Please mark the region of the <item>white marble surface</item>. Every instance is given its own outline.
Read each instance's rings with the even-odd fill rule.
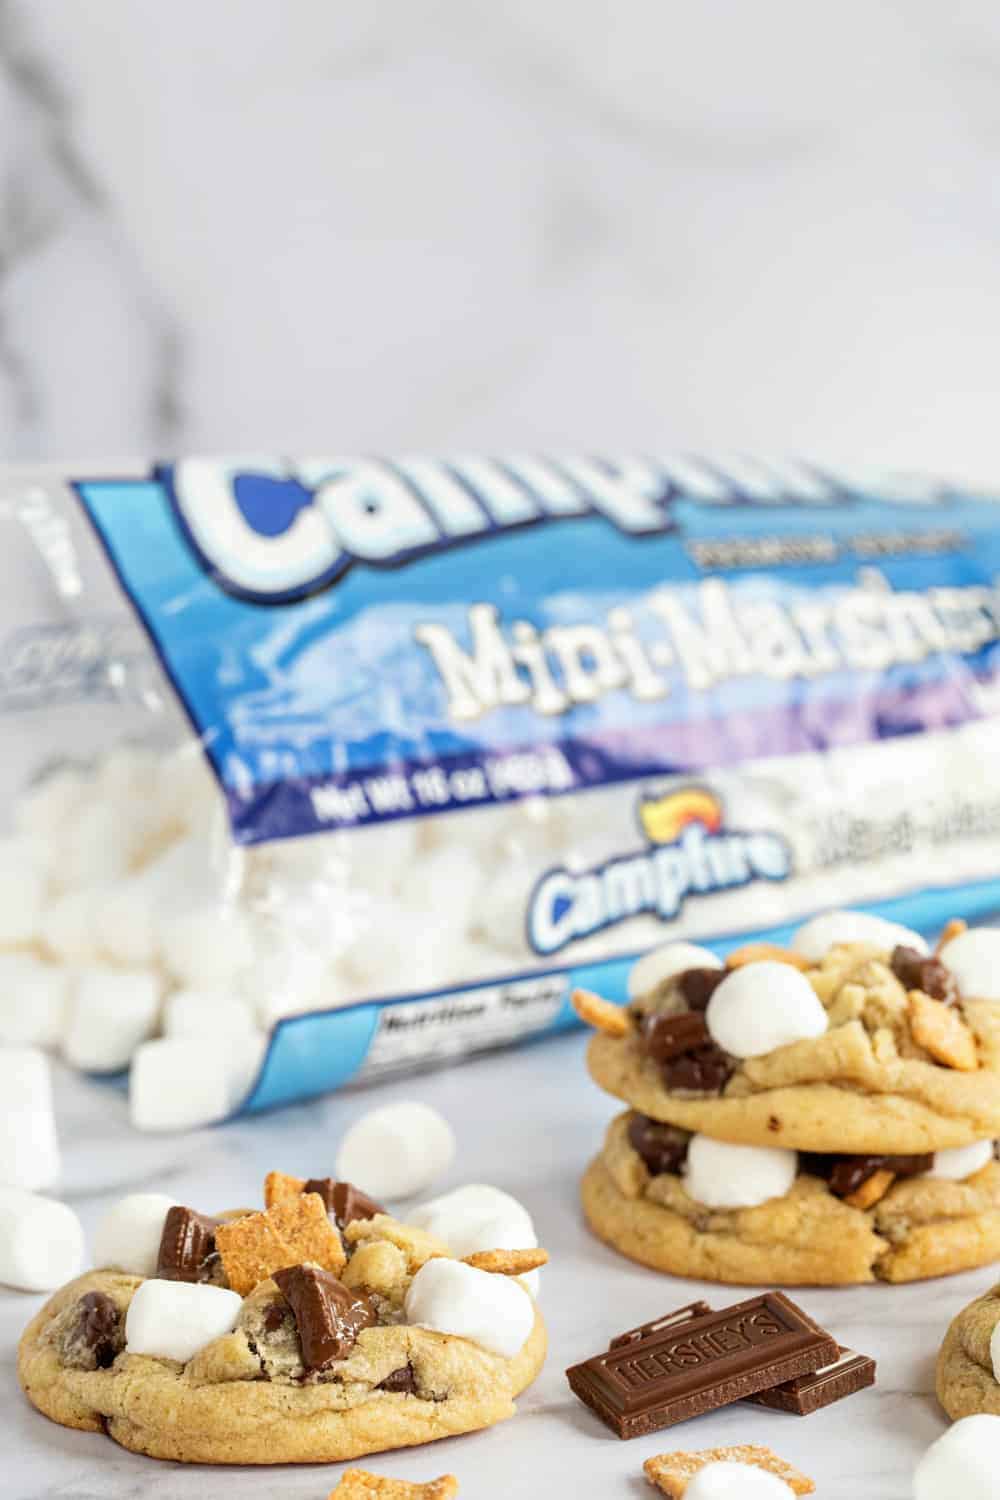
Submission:
[[[732,446],[919,464],[995,479],[996,348],[1000,334],[1000,218],[996,188],[1000,130],[1000,11],[991,0],[846,0],[832,7],[777,0],[638,0],[623,9],[599,0],[384,0],[357,6],[339,0],[3,0],[0,28],[0,453],[59,457],[186,448],[387,449]]]
[[[451,1470],[461,1479],[463,1500],[574,1495],[582,1499],[651,1494],[641,1479],[641,1463],[650,1454],[678,1447],[762,1441],[816,1477],[818,1500],[906,1500],[914,1460],[947,1425],[932,1396],[933,1358],[950,1317],[996,1278],[989,1270],[917,1286],[804,1291],[800,1301],[845,1343],[879,1358],[878,1387],[804,1420],[737,1406],[667,1433],[620,1443],[573,1398],[563,1376],[564,1367],[599,1350],[612,1335],[704,1294],[717,1304],[744,1294],[658,1276],[615,1256],[586,1233],[577,1206],[577,1178],[616,1106],[587,1082],[582,1066],[583,1037],[575,1035],[360,1093],[349,1093],[188,1137],[143,1138],[127,1132],[121,1095],[66,1077],[60,1089],[61,1122],[67,1149],[67,1192],[91,1229],[102,1208],[125,1190],[153,1186],[205,1210],[259,1200],[263,1175],[273,1167],[303,1174],[326,1174],[344,1126],[376,1098],[419,1097],[435,1103],[454,1122],[461,1146],[448,1186],[475,1179],[503,1185],[527,1202],[553,1261],[543,1274],[542,1301],[551,1332],[550,1362],[512,1421],[490,1432],[369,1461],[375,1471],[423,1480]],[[107,1438],[72,1433],[51,1425],[27,1406],[14,1387],[13,1360],[18,1332],[42,1299],[4,1292],[0,1296],[0,1339],[9,1397],[0,1407],[0,1449],[5,1455],[3,1494],[29,1500],[324,1500],[340,1471],[333,1467],[255,1471],[210,1471],[156,1463],[119,1451]]]

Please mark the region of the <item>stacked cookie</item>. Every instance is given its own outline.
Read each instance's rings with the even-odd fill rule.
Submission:
[[[604,1146],[583,1177],[583,1204],[589,1224],[602,1239],[633,1259],[669,1273],[737,1283],[831,1284],[917,1280],[985,1264],[1000,1256],[1000,1167],[993,1148],[1000,1133],[1000,932],[951,923],[934,955],[918,934],[866,913],[838,912],[816,917],[800,928],[788,950],[755,946],[732,953],[724,964],[708,950],[677,942],[648,954],[632,968],[626,1010],[579,991],[576,1008],[597,1030],[587,1057],[594,1081],[630,1106],[609,1127]]]

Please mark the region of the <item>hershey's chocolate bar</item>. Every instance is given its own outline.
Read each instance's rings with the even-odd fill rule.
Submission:
[[[770,1409],[786,1411],[804,1416],[873,1385],[876,1377],[876,1361],[871,1358],[841,1347],[838,1360],[833,1364],[747,1397],[748,1402]]]
[[[573,1392],[623,1439],[668,1427],[834,1363],[838,1357],[838,1343],[781,1292],[770,1292],[718,1311],[701,1311],[705,1304],[693,1304],[616,1341],[610,1349],[566,1370]]]

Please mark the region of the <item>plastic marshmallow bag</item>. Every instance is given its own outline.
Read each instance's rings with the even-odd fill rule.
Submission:
[[[95,1071],[116,1068],[139,1046],[149,1076],[185,1061],[184,1039],[236,1060],[222,1096],[204,1067],[213,1112],[258,1108],[572,1025],[569,992],[578,983],[622,999],[634,956],[679,936],[725,949],[753,938],[780,941],[806,916],[829,907],[863,907],[928,931],[955,914],[983,921],[1000,908],[1000,778],[997,773],[1000,516],[995,497],[913,475],[872,478],[789,462],[519,459],[208,461],[5,476],[0,520],[43,576],[45,607],[66,633],[99,616],[109,624],[93,663],[89,734],[63,733],[59,756],[18,772],[7,864],[32,861],[42,873],[37,917],[8,933],[0,956],[69,974],[69,1058]],[[17,578],[0,611],[24,612]]]

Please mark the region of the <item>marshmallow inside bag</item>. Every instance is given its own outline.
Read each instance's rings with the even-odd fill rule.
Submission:
[[[213,907],[200,904],[187,910],[167,915],[160,926],[160,949],[165,965],[178,983],[195,988],[226,987],[251,965],[255,955],[249,921],[242,911],[222,905]]]
[[[24,838],[0,839],[0,944],[12,946],[33,942],[39,934],[47,883],[45,872],[37,856],[37,842]]]
[[[736,1462],[721,1461],[707,1464],[694,1475],[684,1490],[685,1500],[789,1500],[795,1493],[785,1481],[757,1466]]]
[[[733,971],[714,989],[704,1017],[711,1037],[720,1047],[739,1058],[755,1057],[796,1041],[817,1038],[825,1033],[828,1025],[826,1012],[809,982],[799,970],[787,964],[767,960],[748,964]]]
[[[185,989],[177,991],[168,998],[164,1006],[163,1021],[164,1034],[169,1037],[193,1037],[226,1034],[246,1037],[256,1033],[255,1017],[250,1007],[242,1000],[224,991]]]
[[[129,1081],[130,1115],[135,1128],[147,1131],[169,1131],[190,1129],[222,1120],[245,1095],[260,1063],[266,1040],[256,1035],[234,1036],[222,1034],[160,1038],[141,1044],[133,1058]]]
[[[674,976],[687,970],[701,968],[722,969],[722,962],[716,955],[706,948],[686,942],[672,942],[653,949],[632,965],[628,977],[628,994],[630,1000],[636,1000]]]
[[[126,1317],[126,1347],[128,1352],[187,1363],[205,1345],[233,1331],[242,1306],[242,1298],[235,1292],[210,1285],[149,1279],[143,1282],[134,1295]]]
[[[961,996],[972,999],[1000,1000],[1000,930],[985,928],[974,928],[961,933],[943,946],[939,954],[941,960],[955,977]]]
[[[925,955],[929,950],[926,941],[920,934],[874,914],[859,911],[841,910],[820,914],[806,922],[795,934],[791,945],[794,951],[811,960],[819,961],[832,946],[847,943],[867,943],[890,951],[898,945],[908,946]]]
[[[963,1181],[978,1172],[994,1158],[994,1141],[984,1140],[963,1147],[941,1150],[934,1153],[934,1164],[925,1176],[938,1180]]]
[[[501,1190],[485,1184],[469,1184],[406,1212],[407,1221],[443,1240],[458,1258],[491,1249],[524,1249],[537,1247],[538,1239],[530,1214],[518,1200]],[[541,1279],[537,1269],[517,1279],[537,1298]]]
[[[959,1420],[926,1451],[918,1463],[913,1478],[913,1500],[996,1500],[998,1492],[997,1476],[1000,1465],[1000,1415],[976,1414]]]
[[[113,970],[109,968],[87,969],[79,976],[70,1008],[70,1017],[64,1044],[64,1053],[68,1061],[78,1068],[95,1072],[115,1072],[127,1066],[134,1051],[156,1028],[160,1007],[160,979],[150,970]]]
[[[36,1292],[53,1290],[79,1274],[83,1265],[85,1244],[82,1226],[75,1212],[65,1204],[17,1188],[3,1187],[0,1191],[0,1283],[22,1290]]]
[[[159,1193],[138,1193],[129,1195],[118,1201],[105,1215],[98,1225],[94,1237],[94,1259],[96,1267],[118,1270],[135,1276],[150,1277],[155,1274],[166,1214],[176,1205],[176,1200]]]
[[[690,1139],[684,1174],[684,1184],[689,1196],[697,1202],[712,1208],[752,1207],[786,1195],[794,1183],[798,1168],[798,1153],[784,1148],[737,1145],[714,1140],[706,1136],[696,1134]]]
[[[89,887],[67,889],[43,911],[39,924],[39,932],[42,945],[54,958],[66,964],[88,964],[98,959],[100,947],[100,913],[109,893],[102,887]]]
[[[0,1114],[0,1183],[34,1192],[55,1185],[61,1174],[61,1161],[52,1098],[51,1073],[47,1056],[35,1046],[0,1047],[0,1100],[4,1101]]]
[[[46,963],[31,953],[2,953],[0,957],[0,1042],[7,1044],[23,1044],[50,1048],[60,1042],[65,1028],[71,987],[71,972],[62,965]]]
[[[447,1169],[455,1155],[456,1144],[454,1135],[446,1120],[432,1107],[417,1101],[402,1101],[376,1109],[363,1116],[345,1135],[335,1160],[338,1179],[358,1183],[375,1198],[405,1198],[424,1190]]]
[[[441,1333],[463,1337],[502,1357],[511,1358],[522,1348],[534,1325],[535,1311],[532,1298],[514,1279],[476,1269],[456,1260],[440,1258],[427,1261],[413,1279],[406,1296],[405,1311],[407,1322]]]

